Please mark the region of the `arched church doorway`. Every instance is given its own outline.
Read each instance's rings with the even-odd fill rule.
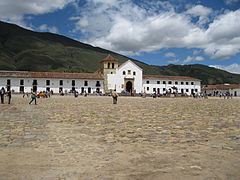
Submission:
[[[132,93],[132,87],[133,89],[132,85],[132,82],[130,81],[129,80],[126,84],[126,91],[130,93]]]

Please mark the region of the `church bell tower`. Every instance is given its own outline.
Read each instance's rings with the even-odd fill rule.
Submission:
[[[107,57],[100,61],[101,65],[102,73],[103,71],[104,81],[104,92],[106,93],[110,93],[110,90],[108,88],[108,84],[107,75],[110,74],[116,74],[116,69],[118,66],[118,60],[114,58],[109,54]]]

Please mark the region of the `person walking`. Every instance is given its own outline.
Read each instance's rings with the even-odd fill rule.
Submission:
[[[32,92],[31,99],[32,100],[28,103],[30,104],[34,101],[35,101],[35,105],[37,105],[37,99],[36,101],[37,95],[35,92]]]
[[[10,104],[11,100],[11,90],[8,90],[6,94],[7,94],[8,98],[8,104]]]
[[[117,95],[116,90],[115,90],[112,92],[113,104],[117,104],[118,93]]]
[[[78,97],[78,93],[75,89],[74,91],[74,97],[77,98]]]
[[[4,100],[5,90],[3,86],[0,91],[1,100],[1,104],[4,104]]]

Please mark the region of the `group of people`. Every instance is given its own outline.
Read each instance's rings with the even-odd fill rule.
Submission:
[[[8,100],[8,104],[12,103],[11,102],[11,90],[7,90],[7,92],[3,86],[0,91],[1,100],[1,104],[4,104],[4,97],[7,96]]]
[[[11,102],[11,90],[5,91],[5,89],[3,86],[0,91],[1,99],[1,103],[4,104],[4,97],[7,96],[8,98],[8,104],[12,103]],[[31,99],[29,103],[30,105],[33,101],[34,102],[36,106],[37,104],[37,97],[41,97],[35,92],[31,92]],[[116,91],[112,91],[111,95],[113,99],[113,104],[117,104],[118,94],[117,95]],[[25,95],[28,97],[29,95],[28,93],[24,94],[26,93],[24,93],[23,97],[24,99]],[[74,96],[77,97],[78,95],[78,94],[75,90]],[[87,94],[86,92],[85,94]]]
[[[1,104],[4,104],[5,102],[5,95],[8,99],[8,104],[12,103],[11,102],[12,94],[11,90],[7,90],[7,92],[3,86],[0,90],[1,102]],[[31,101],[28,103],[30,104],[34,101],[36,105],[37,103],[36,99],[37,97],[37,93],[33,92],[31,94]],[[28,94],[26,94],[27,96],[28,98]],[[23,98],[25,95],[24,93]]]
[[[220,99],[223,95],[224,99],[228,99],[231,98],[232,99],[233,98],[233,94],[229,92],[226,92],[219,95]]]

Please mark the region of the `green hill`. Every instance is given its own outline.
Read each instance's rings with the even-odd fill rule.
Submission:
[[[230,83],[240,83],[240,75],[230,73],[221,70],[198,64],[194,65],[179,65],[157,66],[149,65],[114,52],[82,43],[64,36],[50,33],[34,32],[20,27],[16,25],[3,22],[0,21],[0,70],[21,71],[37,71],[72,72],[94,72],[99,69],[99,62],[109,54],[110,54],[116,58],[122,63],[128,59],[132,60],[144,70],[144,74],[148,74],[188,76],[201,79],[203,84]]]

